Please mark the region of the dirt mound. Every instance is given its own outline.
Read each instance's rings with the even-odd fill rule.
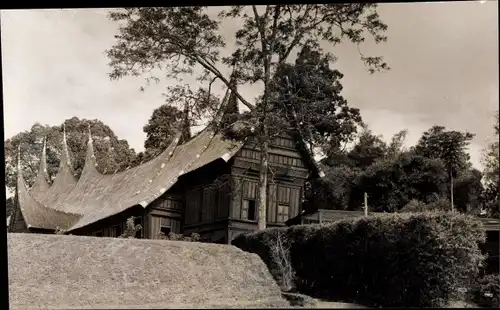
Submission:
[[[286,306],[287,302],[281,298],[279,289],[265,265],[257,255],[246,253],[232,246],[178,241],[125,239],[54,235],[22,234],[8,234],[9,294],[11,307],[24,309],[35,308],[75,308],[84,309],[101,308],[198,308],[229,307],[243,305],[247,307],[272,306]]]

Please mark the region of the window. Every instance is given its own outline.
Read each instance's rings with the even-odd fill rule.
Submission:
[[[243,183],[242,194],[243,198],[242,202],[241,215],[241,219],[254,221],[257,220],[257,210],[256,195],[258,184],[259,183],[245,180]]]
[[[278,205],[277,222],[282,223],[286,222],[289,218],[289,206],[287,205]]]
[[[278,186],[277,199],[278,204],[277,211],[277,217],[276,221],[279,223],[282,223],[288,220],[289,216],[290,208],[290,203],[291,189],[287,187],[284,187]]]
[[[256,201],[253,199],[244,199],[242,205],[242,219],[252,220],[253,221],[257,220],[257,215],[256,217],[257,212],[256,207]]]
[[[135,236],[135,238],[142,238],[142,217],[136,217],[134,220],[134,226],[141,225],[141,229],[137,230]]]
[[[166,226],[161,226],[160,230],[162,234],[163,233],[166,237],[167,236],[170,234],[171,230],[171,228]]]

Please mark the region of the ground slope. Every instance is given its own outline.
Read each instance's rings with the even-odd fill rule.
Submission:
[[[257,255],[246,253],[232,246],[174,241],[106,238],[56,235],[22,234],[8,234],[9,296],[11,308],[25,309],[40,308],[78,309],[109,308],[199,308],[226,307],[278,307],[288,305],[280,296],[280,291],[265,265]]]

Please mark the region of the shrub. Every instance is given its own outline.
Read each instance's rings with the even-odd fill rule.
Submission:
[[[280,269],[279,264],[276,257],[273,257],[273,248],[275,245],[279,234],[282,234],[287,230],[283,228],[271,228],[264,231],[266,233],[256,232],[238,235],[232,242],[232,244],[246,251],[259,255],[264,262],[265,262],[274,278],[283,290],[287,292],[287,286],[286,281],[284,278],[285,270]]]
[[[170,240],[177,241],[181,241],[196,242],[200,240],[200,235],[196,233],[192,233],[191,235],[187,236],[180,234],[178,234],[171,232],[167,235],[163,234],[165,233],[160,232],[152,239]]]
[[[290,241],[290,256],[296,279],[295,283],[299,291],[324,297],[376,306],[415,306],[428,307],[444,305],[450,299],[460,294],[461,288],[468,287],[477,275],[483,258],[477,244],[484,240],[484,232],[479,222],[470,216],[452,213],[412,213],[375,215],[364,218],[343,220],[338,222],[322,225],[302,225],[279,230],[273,229],[241,236],[235,239],[233,244],[243,249],[260,255],[269,267],[272,274],[278,279],[282,277],[270,253],[271,242],[278,231],[285,234]]]
[[[126,223],[126,227],[124,231],[119,237],[120,238],[127,238],[131,239],[135,238],[137,231],[139,231],[143,228],[142,227],[140,224],[136,225],[134,223],[134,217],[131,217],[127,219]]]
[[[500,307],[500,279],[498,274],[489,274],[478,280],[475,284],[474,284],[469,292],[469,300],[481,307],[496,308]]]

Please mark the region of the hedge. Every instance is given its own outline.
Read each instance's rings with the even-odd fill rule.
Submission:
[[[476,277],[484,258],[478,246],[479,242],[484,242],[485,234],[480,222],[471,216],[454,213],[427,212],[423,213],[383,214],[355,219],[349,219],[322,225],[303,225],[286,228],[271,229],[239,236],[232,243],[243,250],[259,254],[279,284],[283,275],[274,262],[275,258],[270,253],[278,235],[288,242],[292,266],[295,273],[295,281],[298,291],[311,295],[374,306],[394,306],[437,307],[445,305],[449,299],[460,297]]]
[[[479,306],[485,308],[500,308],[500,281],[499,274],[488,274],[481,278],[474,284],[469,292],[469,300],[473,302]]]

